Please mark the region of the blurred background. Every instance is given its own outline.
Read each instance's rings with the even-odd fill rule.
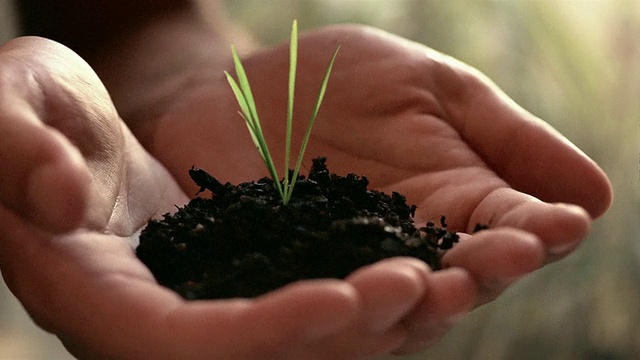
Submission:
[[[267,45],[287,39],[292,19],[297,18],[302,29],[334,23],[353,22],[369,24],[422,43],[469,63],[489,76],[517,102],[555,127],[603,167],[614,185],[615,197],[612,209],[595,224],[584,245],[566,259],[536,272],[511,288],[497,301],[474,311],[429,351],[405,359],[640,359],[640,0],[552,0],[524,1],[398,0],[225,0],[224,4],[233,20],[242,24],[257,42]],[[72,359],[54,337],[37,328],[2,283],[0,287],[0,359]],[[10,0],[0,0],[0,43],[16,35]]]

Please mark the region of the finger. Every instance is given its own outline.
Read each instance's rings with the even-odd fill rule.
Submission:
[[[296,283],[257,299],[255,303],[242,315],[245,321],[252,324],[250,334],[254,339],[252,344],[258,348],[260,354],[282,354],[303,344],[309,344],[341,330],[352,324],[360,309],[360,305],[356,290],[350,285],[344,282],[335,280],[315,280]],[[266,328],[271,330],[265,333]]]
[[[3,67],[2,53],[0,55],[0,69],[4,69],[0,75],[0,134],[4,134],[0,145],[0,204],[47,230],[55,232],[64,232],[78,225],[83,218],[87,203],[86,199],[91,177],[86,165],[79,151],[63,136],[57,131],[41,123],[35,109],[23,98],[24,84],[15,83],[26,80],[17,75],[13,78],[4,72],[9,69]],[[27,91],[35,88],[28,87]]]
[[[510,285],[523,276],[529,274],[543,265],[545,257],[544,245],[535,235],[517,229],[507,228],[498,228],[490,230],[485,230],[477,233],[472,236],[461,234],[460,242],[445,254],[442,259],[443,268],[456,267],[464,268],[476,281],[478,285],[478,295],[477,304],[482,304],[492,300]]]
[[[157,325],[168,330],[159,332],[165,335],[158,339],[151,336],[152,344],[146,348],[144,357],[150,355],[149,349],[159,349],[154,352],[154,358],[217,359],[272,359],[325,358],[323,357],[311,357],[306,346],[331,333],[338,332],[352,322],[355,316],[358,302],[352,287],[341,282],[321,280],[297,284],[255,300],[236,299],[221,301],[210,301],[183,303],[176,307],[165,320]]]
[[[416,259],[404,258],[391,258],[360,269],[349,276],[345,281],[353,286],[357,292],[360,304],[357,319],[346,329],[315,344],[315,348],[323,348],[326,358],[361,358],[387,353],[401,345],[405,340],[406,332],[401,321],[422,298],[427,287],[428,269],[424,263]]]
[[[362,304],[362,312],[361,324],[366,331],[373,333],[381,333],[394,326],[417,304],[424,294],[427,288],[428,269],[425,263],[411,258],[392,258],[358,270],[346,279],[359,293]]]
[[[403,318],[423,296],[423,292],[427,287],[429,271],[425,263],[415,259],[403,258],[391,258],[357,270],[345,280],[357,293],[359,302],[357,317],[343,330],[328,334],[311,343],[307,343],[296,358],[315,359],[360,359],[388,353],[403,343],[407,333],[402,322]]]
[[[322,359],[361,359],[388,353],[399,346],[405,341],[407,333],[401,321],[420,300],[423,296],[427,286],[429,271],[426,264],[416,259],[408,258],[392,258],[361,268],[349,276],[345,281],[353,286],[357,292],[359,301],[358,316],[348,327],[341,331],[330,335],[312,344],[305,358]],[[310,358],[310,354],[317,354]]]
[[[255,300],[237,299],[218,301],[184,302],[175,300],[175,295],[151,283],[120,296],[116,296],[100,306],[103,316],[115,315],[109,323],[117,326],[105,333],[98,324],[92,324],[94,328],[82,333],[75,328],[74,334],[93,334],[95,339],[82,339],[72,343],[81,345],[90,352],[99,349],[110,357],[119,358],[123,357],[165,359],[287,359],[308,358],[305,346],[318,338],[340,330],[352,322],[357,310],[357,298],[351,286],[335,281],[318,281],[298,284]],[[137,314],[134,322],[121,311],[122,304],[129,306],[126,313]],[[101,333],[103,339],[98,339],[96,335]],[[140,326],[132,329],[131,325]]]
[[[78,225],[89,208],[97,208],[86,204],[92,200],[105,199],[110,202],[114,197],[115,186],[109,194],[88,191],[90,183],[114,184],[119,173],[115,164],[119,155],[117,150],[121,144],[121,133],[118,127],[117,114],[104,87],[97,76],[85,62],[69,49],[49,40],[33,37],[13,39],[0,48],[0,130],[3,135],[0,156],[3,166],[0,172],[0,202],[9,209],[49,231],[58,232],[68,231]],[[91,214],[91,222],[104,224],[108,219],[108,213]]]
[[[426,295],[411,313],[404,319],[404,323],[407,327],[409,334],[407,340],[398,348],[394,350],[394,354],[404,354],[413,353],[425,349],[438,340],[447,332],[454,322],[472,309],[476,303],[476,296],[477,286],[475,280],[466,270],[459,268],[449,268],[430,274],[429,288]]]
[[[519,107],[487,79],[476,71],[451,59],[446,59],[447,66],[440,67],[442,90],[441,97],[449,113],[449,120],[459,132],[463,138],[484,160],[493,169],[515,189],[530,194],[547,202],[559,202],[576,204],[586,209],[593,218],[599,217],[610,207],[612,199],[611,185],[604,172],[579,149],[549,125]]]
[[[430,275],[429,284],[429,288],[427,294],[410,314],[405,318],[405,323],[411,326],[421,326],[429,323],[436,319],[454,318],[466,313],[472,309],[476,302],[476,284],[474,279],[465,269],[453,267],[434,272]]]
[[[357,314],[358,300],[354,289],[345,283],[334,280],[319,280],[296,283],[253,300],[241,299],[234,299],[222,301],[210,301],[192,302],[181,305],[171,312],[163,325],[172,329],[175,333],[168,347],[177,351],[174,358],[255,359],[284,359],[307,358],[305,346],[329,334],[336,332],[350,324]]]
[[[591,219],[588,213],[578,206],[566,204],[553,204],[545,203],[533,197],[508,188],[501,188],[493,191],[483,199],[473,212],[469,224],[487,224],[493,227],[511,227],[523,230],[534,234],[540,238],[545,246],[550,260],[554,260],[566,254],[577,246],[589,231]]]

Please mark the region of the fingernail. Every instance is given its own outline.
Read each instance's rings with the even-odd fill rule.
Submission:
[[[572,241],[572,242],[556,245],[550,246],[547,251],[552,255],[562,255],[566,254],[570,252],[574,249],[579,246],[580,242],[581,241]]]

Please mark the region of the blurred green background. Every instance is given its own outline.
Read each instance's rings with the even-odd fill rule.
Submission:
[[[268,45],[286,39],[292,19],[297,18],[302,29],[344,22],[369,24],[422,43],[462,60],[483,71],[517,102],[555,127],[603,167],[614,185],[615,198],[612,210],[595,223],[584,245],[566,259],[536,272],[511,288],[497,301],[481,308],[462,320],[445,338],[428,351],[408,359],[640,359],[640,0],[545,1],[387,0],[225,0],[225,5],[232,19],[242,24],[257,42]],[[0,359],[70,359],[55,338],[36,328],[6,289],[0,288]],[[0,0],[0,41],[11,37],[9,13],[2,10],[10,0]]]

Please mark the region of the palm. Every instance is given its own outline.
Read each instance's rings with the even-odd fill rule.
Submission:
[[[339,28],[316,32],[301,38],[296,100],[293,150],[298,148],[329,58],[338,43],[343,45],[330,80],[327,95],[314,129],[306,157],[327,156],[330,169],[339,173],[354,172],[368,177],[375,188],[403,193],[419,207],[419,220],[436,219],[444,213],[455,230],[469,231],[478,223],[519,228],[541,236],[549,246],[562,247],[582,237],[586,231],[585,217],[575,208],[559,217],[563,211],[539,203],[532,196],[548,201],[578,204],[596,218],[607,208],[610,194],[606,178],[599,169],[540,121],[513,105],[485,79],[460,63],[419,45],[373,32]],[[152,149],[186,189],[194,189],[184,170],[194,164],[203,167],[224,180],[245,182],[267,174],[250,139],[225,80],[220,73],[214,81],[193,93],[190,99],[161,121]],[[288,48],[282,46],[256,53],[244,60],[268,143],[279,167],[283,164]],[[189,138],[188,143],[178,139],[177,132]],[[552,232],[552,227],[563,225],[564,231]]]
[[[150,273],[135,257],[130,243],[149,218],[156,217],[188,199],[165,169],[140,146],[120,120],[106,92],[93,72],[76,56],[63,47],[41,39],[26,38],[17,40],[0,49],[0,69],[10,69],[16,76],[1,77],[0,126],[5,131],[13,131],[15,141],[2,142],[3,176],[0,237],[2,274],[11,289],[39,325],[56,334],[76,356],[96,358],[201,358],[240,359],[355,358],[398,348],[407,337],[401,322],[415,307],[422,308],[436,300],[467,293],[454,302],[456,311],[468,308],[474,292],[467,274],[459,270],[446,273],[454,285],[453,291],[434,293],[423,306],[421,299],[440,286],[425,284],[429,276],[425,264],[399,259],[378,264],[353,274],[345,282],[322,280],[299,283],[257,299],[186,303],[172,292],[157,285]],[[452,311],[445,307],[441,310],[428,308],[437,323]],[[35,203],[30,202],[33,191],[40,195]],[[20,154],[19,158],[10,157],[11,151]],[[47,112],[36,111],[47,104]],[[423,335],[431,338],[440,332]]]
[[[587,233],[591,219],[600,216],[611,203],[610,184],[600,169],[556,132],[512,103],[486,79],[472,69],[422,46],[365,29],[349,27],[326,29],[301,37],[296,99],[293,150],[298,148],[329,58],[338,44],[343,43],[329,83],[328,92],[309,145],[305,163],[316,156],[327,156],[330,169],[338,173],[354,172],[369,177],[373,188],[404,193],[419,208],[417,221],[436,219],[443,213],[452,229],[470,232],[477,223],[489,224],[495,230],[462,236],[462,242],[443,257],[445,267],[465,269],[476,280],[472,286],[442,282],[432,289],[431,302],[417,306],[407,320],[409,338],[400,351],[409,351],[423,348],[446,329],[449,320],[438,320],[434,313],[459,312],[463,307],[459,291],[479,290],[478,296],[464,295],[480,304],[492,299],[514,280],[570,252]],[[197,190],[185,171],[192,165],[203,167],[221,180],[235,182],[254,180],[268,174],[237,111],[238,107],[222,73],[210,74],[208,82],[186,94],[181,102],[159,119],[153,138],[145,141],[149,149],[169,170],[189,194]],[[277,166],[283,167],[284,132],[286,113],[288,48],[281,46],[254,53],[243,61],[252,85],[266,138]],[[432,296],[442,290],[440,303]],[[373,278],[379,289],[382,277]]]
[[[37,186],[40,205],[28,209],[31,191],[24,183],[6,183],[2,194],[5,201],[0,209],[3,226],[0,235],[2,242],[1,260],[3,275],[12,290],[39,323],[48,330],[61,335],[69,347],[90,346],[96,342],[95,335],[105,325],[95,320],[96,311],[109,318],[122,310],[123,300],[133,313],[140,311],[149,301],[135,301],[133,295],[143,299],[158,299],[158,305],[177,298],[155,284],[153,277],[135,257],[131,245],[137,233],[147,221],[186,201],[186,197],[163,167],[147,154],[123,125],[102,86],[86,64],[64,48],[39,39],[22,39],[6,46],[0,59],[8,73],[19,74],[14,82],[3,77],[4,100],[0,106],[4,114],[16,108],[12,123],[3,119],[0,126],[11,127],[16,140],[25,139],[14,144],[20,163],[16,165],[3,149],[3,161],[14,172],[31,171],[28,187]],[[58,165],[53,173],[37,173],[38,165],[47,162]],[[38,108],[46,103],[50,111],[33,118],[30,110]],[[28,94],[26,106],[17,106],[15,94]],[[30,82],[20,77],[25,74],[38,83],[40,87],[30,87]],[[17,203],[6,200],[17,193],[23,200]],[[76,83],[75,79],[81,76],[86,82]]]
[[[483,79],[457,63],[419,46],[365,31],[350,28],[324,30],[302,38],[294,144],[297,148],[329,57],[339,42],[344,42],[305,160],[325,155],[333,172],[368,175],[374,188],[401,192],[420,207],[419,220],[433,219],[444,213],[453,229],[469,231],[476,222],[488,223],[496,229],[466,237],[442,259],[449,270],[433,273],[417,262],[399,258],[363,269],[342,282],[327,280],[303,282],[252,301],[238,300],[187,304],[155,283],[151,274],[135,257],[130,244],[147,221],[185,202],[196,189],[186,172],[192,164],[205,168],[223,181],[250,181],[267,174],[245,128],[224,77],[217,71],[212,82],[193,90],[159,118],[154,138],[141,139],[163,167],[144,151],[119,119],[95,74],[68,52],[33,39],[14,43],[17,53],[10,47],[0,49],[2,69],[10,69],[18,63],[43,75],[29,100],[45,98],[54,118],[37,117],[38,103],[16,120],[14,87],[0,85],[0,130],[14,131],[23,142],[3,142],[1,183],[0,234],[2,274],[38,324],[55,333],[78,355],[87,357],[170,358],[355,358],[372,353],[420,350],[444,332],[453,317],[498,294],[511,281],[538,268],[544,260],[565,254],[587,231],[590,216],[577,207],[554,206],[532,198],[578,204],[595,217],[603,213],[611,201],[607,180],[598,168],[554,133],[508,102]],[[254,54],[245,61],[267,138],[278,165],[282,168],[288,50],[281,47]],[[30,189],[19,181],[45,160],[65,165],[52,175],[40,177],[40,205],[18,203]],[[81,151],[82,162],[74,158],[71,142]],[[25,156],[17,160],[8,155],[12,151]],[[59,87],[41,87],[52,79]]]

